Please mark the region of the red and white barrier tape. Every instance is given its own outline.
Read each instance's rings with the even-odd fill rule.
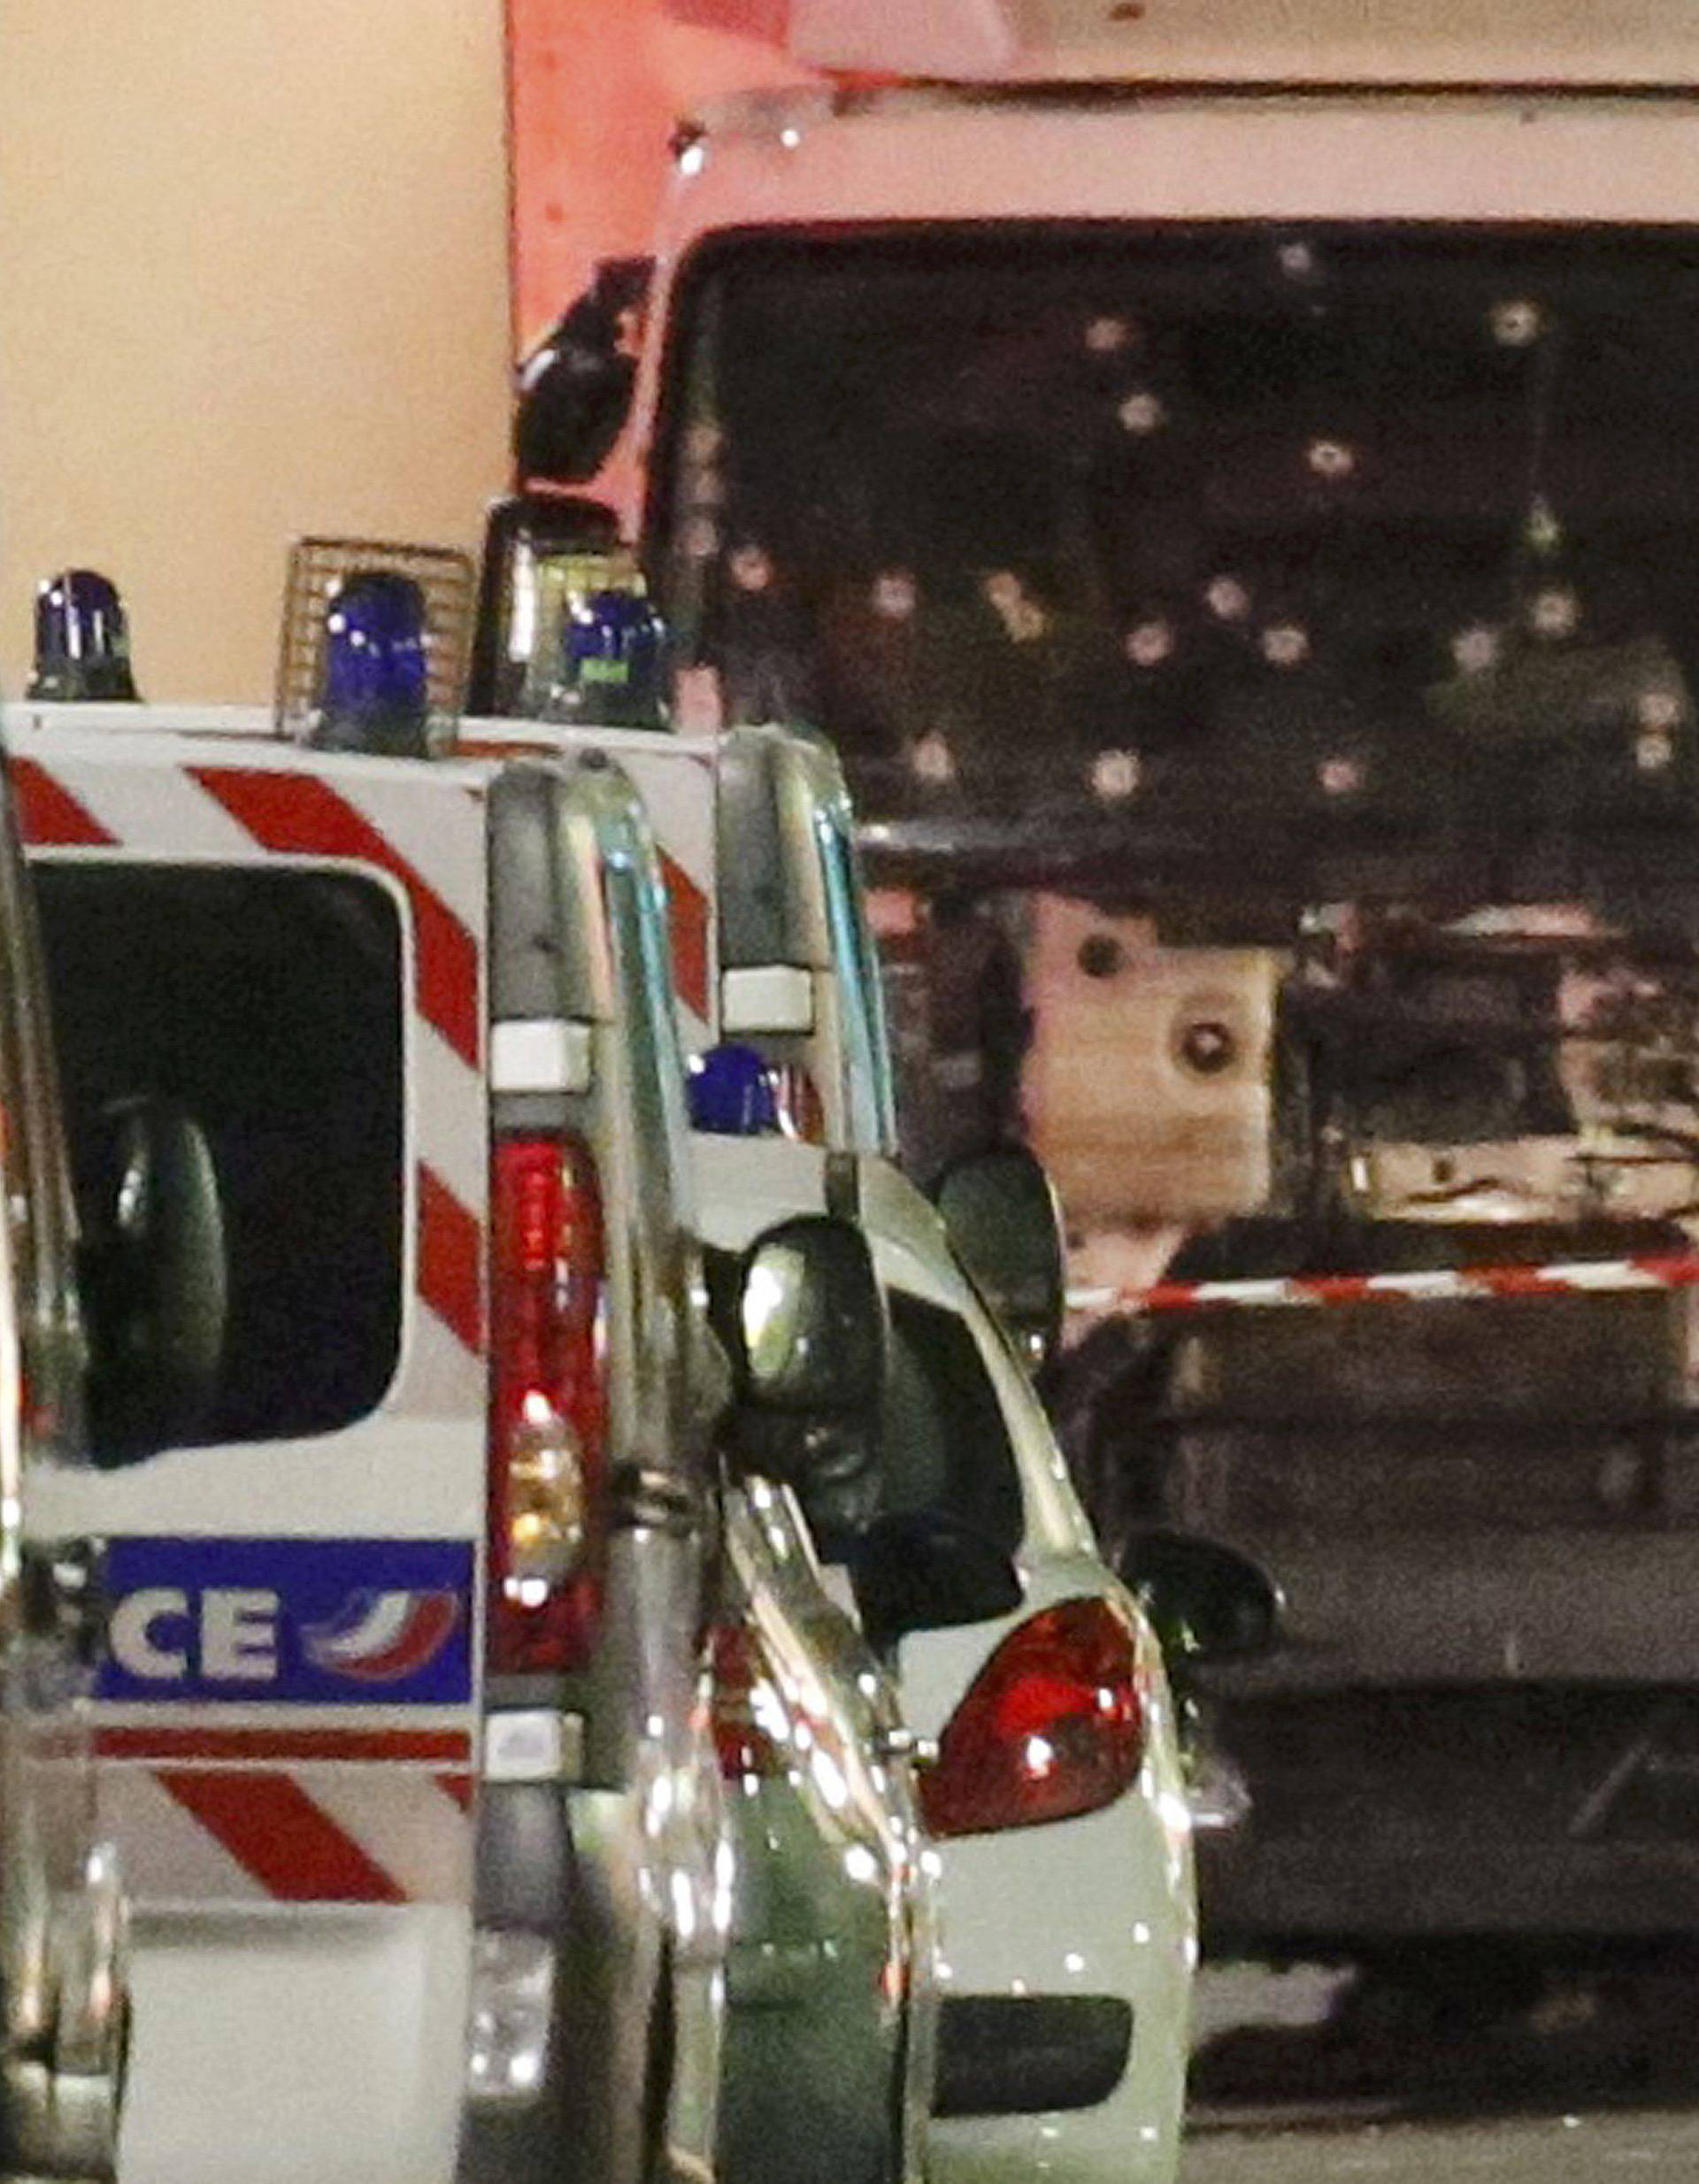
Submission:
[[[1169,1313],[1197,1310],[1345,1306],[1378,1303],[1427,1303],[1672,1290],[1699,1287],[1699,1255],[1680,1254],[1608,1260],[1394,1272],[1365,1275],[1323,1273],[1256,1279],[1162,1282],[1143,1289],[1100,1287],[1070,1288],[1067,1300],[1070,1310],[1086,1312]]]

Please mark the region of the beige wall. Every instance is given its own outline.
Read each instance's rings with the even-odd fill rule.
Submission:
[[[0,0],[0,687],[15,695],[25,671],[34,579],[71,561],[101,567],[119,581],[130,603],[138,678],[147,696],[261,701],[270,695],[287,542],[305,530],[474,544],[485,499],[502,486],[506,450],[510,323],[502,0]]]

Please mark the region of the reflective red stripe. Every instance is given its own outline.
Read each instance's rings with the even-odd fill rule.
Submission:
[[[108,1760],[397,1762],[465,1761],[470,1756],[470,1737],[465,1731],[357,1730],[334,1727],[283,1731],[259,1728],[159,1726],[103,1727],[96,1734],[97,1756]]]
[[[1156,1285],[1144,1291],[1130,1289],[1121,1293],[1119,1302],[1128,1309],[1152,1312],[1183,1310],[1209,1302],[1208,1296],[1199,1295],[1200,1285],[1172,1282]]]
[[[419,1010],[468,1065],[477,1067],[480,1052],[478,950],[473,937],[434,890],[371,822],[321,780],[298,772],[198,766],[188,771],[263,846],[274,850],[358,859],[385,871],[404,888],[411,906],[418,950],[417,996]]]
[[[1699,1257],[1684,1254],[1670,1256],[1639,1255],[1627,1263],[1638,1272],[1657,1280],[1660,1285],[1671,1288],[1699,1286]]]
[[[680,1000],[696,1017],[709,1022],[714,1014],[711,1000],[711,905],[707,896],[669,853],[660,851],[660,862],[668,900],[675,988]]]
[[[159,1771],[158,1781],[274,1899],[290,1902],[350,1902],[397,1904],[406,1901],[405,1891],[286,1775],[196,1769]]]
[[[111,846],[117,840],[92,813],[35,760],[14,757],[8,766],[22,841],[32,846]]]
[[[469,1772],[456,1771],[450,1773],[440,1773],[434,1778],[441,1788],[463,1811],[470,1811],[473,1803],[474,1788],[473,1778]]]
[[[417,1167],[419,1211],[418,1288],[424,1300],[451,1329],[468,1350],[480,1354],[483,1348],[483,1244],[481,1226],[422,1161]]]

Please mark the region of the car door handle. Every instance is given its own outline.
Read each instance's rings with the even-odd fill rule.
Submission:
[[[890,1762],[903,1761],[920,1769],[936,1765],[940,1749],[935,1740],[920,1735],[904,1724],[876,1731],[873,1742],[874,1750],[880,1760]]]
[[[726,1960],[726,2000],[735,2007],[792,2006],[814,2002],[818,1988],[834,1978],[838,1961],[835,1948],[819,1942],[734,1941]]]

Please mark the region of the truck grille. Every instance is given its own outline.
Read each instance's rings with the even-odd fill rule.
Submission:
[[[1175,1337],[1166,1371],[1160,1501],[1167,1518],[1236,1538],[1543,1531],[1684,1525],[1699,1519],[1699,1418],[1681,1405],[1686,1300],[1661,1295],[1469,1301],[1409,1307],[1383,1303],[1307,1313],[1221,1312]]]
[[[1507,1828],[1528,1844],[1689,1844],[1699,1857],[1699,1696],[1691,1692],[1572,1687],[1442,1690],[1429,1688],[1336,1693],[1308,1700],[1260,1700],[1221,1706],[1213,1717],[1219,1742],[1246,1771],[1253,1785],[1253,1828],[1265,1839],[1372,1843],[1378,1857],[1432,1849],[1441,1842],[1500,1843]]]
[[[1680,1528],[1699,1521],[1699,1431],[1684,1425],[1678,1437],[1663,1421],[1538,1431],[1478,1420],[1436,1426],[1396,1422],[1188,1428],[1175,1434],[1164,1472],[1162,1500],[1167,1521],[1249,1542],[1337,1537],[1362,1542],[1395,1536]]]

